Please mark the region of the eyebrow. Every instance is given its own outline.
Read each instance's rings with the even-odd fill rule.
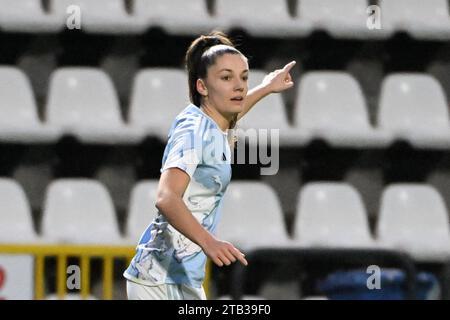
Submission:
[[[233,72],[233,70],[225,68],[218,71],[220,72],[224,71]],[[248,71],[250,70],[246,69],[241,72],[241,73],[250,72]]]

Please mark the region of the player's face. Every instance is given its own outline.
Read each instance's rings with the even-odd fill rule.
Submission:
[[[214,64],[208,68],[205,84],[208,91],[208,103],[217,109],[222,115],[231,116],[242,111],[245,97],[246,97],[248,90],[248,73],[249,71],[247,59],[240,54],[233,54],[227,53],[217,58]]]

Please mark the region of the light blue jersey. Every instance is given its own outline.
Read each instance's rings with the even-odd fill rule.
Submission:
[[[170,130],[169,137],[163,156],[161,172],[169,168],[179,168],[186,172],[191,178],[183,197],[185,204],[202,226],[210,232],[214,233],[221,214],[222,198],[231,178],[231,154],[226,133],[222,132],[214,121],[195,105],[190,104],[177,116]],[[147,228],[141,237],[134,257],[130,265],[124,273],[124,277],[132,281],[146,285],[175,284],[184,284],[194,287],[201,287],[205,272],[206,257],[201,248],[172,227],[167,221],[164,215],[160,213]]]

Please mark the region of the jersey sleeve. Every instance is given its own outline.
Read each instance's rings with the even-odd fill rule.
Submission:
[[[201,136],[195,125],[191,123],[179,125],[179,127],[175,127],[172,135],[169,139],[163,158],[163,164],[161,169],[161,173],[170,168],[178,168],[184,171],[192,178],[193,175],[200,161],[202,153],[202,141]]]

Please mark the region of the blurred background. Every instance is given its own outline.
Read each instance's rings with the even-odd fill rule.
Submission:
[[[295,59],[297,63],[291,72],[296,86],[281,94],[274,94],[257,104],[239,128],[280,129],[279,173],[268,176],[260,175],[261,164],[233,164],[233,178],[226,195],[219,236],[250,252],[263,249],[245,274],[245,283],[233,280],[233,268],[208,267],[208,295],[211,299],[237,297],[237,290],[247,297],[271,299],[338,298],[404,298],[410,279],[401,266],[413,267],[417,273],[417,298],[446,298],[447,262],[450,257],[450,233],[448,215],[450,196],[450,127],[448,111],[450,88],[450,16],[448,0],[139,0],[0,0],[0,299],[79,298],[126,299],[125,284],[122,274],[141,234],[156,213],[154,198],[167,134],[174,117],[189,103],[184,61],[185,50],[194,39],[213,30],[225,31],[249,60],[251,87],[259,83],[266,74]],[[367,289],[368,265],[380,266],[381,288]],[[70,288],[65,266],[81,266],[81,285]],[[400,267],[385,257],[385,250],[397,254]],[[317,251],[322,258],[309,260]]]

